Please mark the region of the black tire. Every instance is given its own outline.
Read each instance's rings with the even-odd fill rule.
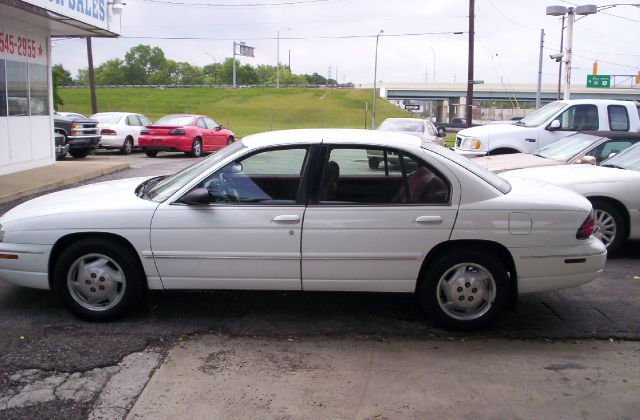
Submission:
[[[378,169],[380,164],[380,159],[378,158],[374,158],[370,157],[369,159],[368,157],[368,165],[370,169]]]
[[[133,138],[129,137],[127,137],[124,142],[121,148],[120,149],[120,153],[124,155],[128,155],[132,153],[134,147],[133,142]]]
[[[69,150],[69,154],[74,158],[84,158],[90,153],[92,149],[90,148],[82,148],[80,149],[73,149]]]
[[[231,144],[235,141],[233,137],[229,136],[226,143],[227,146]]]
[[[78,317],[91,321],[107,321],[122,316],[140,302],[144,289],[144,272],[137,258],[119,243],[101,238],[89,238],[74,242],[63,251],[57,261],[53,271],[54,289],[60,294],[69,310]],[[80,271],[80,263],[85,264],[85,271]],[[95,303],[88,301],[94,299]]]
[[[191,151],[187,154],[191,156],[191,157],[198,158],[203,155],[202,154],[202,142],[200,138],[195,138],[192,144]]]
[[[145,152],[146,156],[151,157],[156,157],[158,153],[158,150],[145,150]]]
[[[446,329],[467,331],[486,327],[498,317],[508,305],[511,298],[511,285],[506,269],[498,259],[485,251],[470,250],[460,251],[451,251],[447,254],[439,257],[431,263],[421,279],[417,294],[421,307],[435,323]],[[477,305],[470,314],[463,314],[464,309]],[[451,282],[449,287],[444,287],[447,282]],[[450,292],[448,297],[446,291]]]
[[[64,153],[56,153],[55,157],[56,161],[60,161],[65,159],[67,154],[66,152]]]
[[[446,135],[446,129],[443,127],[437,127],[438,136],[443,137],[447,136]]]
[[[594,209],[596,217],[594,229],[594,236],[601,240],[607,248],[608,254],[614,255],[620,248],[625,238],[627,229],[625,219],[619,210],[612,204],[604,200],[590,199]]]

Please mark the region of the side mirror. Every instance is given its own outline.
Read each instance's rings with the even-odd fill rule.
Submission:
[[[551,131],[559,129],[561,126],[561,124],[559,120],[554,120],[548,125],[547,130]]]
[[[222,125],[218,125],[220,126],[217,126],[215,130],[218,131],[222,130],[223,128],[224,130],[224,126]]]
[[[596,163],[596,157],[592,156],[583,156],[575,161],[576,164],[586,164],[595,165]]]
[[[242,164],[240,163],[235,163],[231,168],[232,173],[237,174],[242,172],[243,168]]]
[[[195,188],[183,196],[180,200],[180,202],[189,205],[206,205],[210,204],[211,200],[209,192],[206,188]]]

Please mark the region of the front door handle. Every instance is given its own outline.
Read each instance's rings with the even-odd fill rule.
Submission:
[[[439,216],[418,216],[415,221],[418,223],[425,224],[438,224],[442,222],[442,218]]]
[[[536,139],[534,138],[526,138],[525,141],[530,142],[536,142]]]
[[[280,215],[273,218],[272,221],[278,223],[296,223],[300,222],[300,216],[296,215]]]

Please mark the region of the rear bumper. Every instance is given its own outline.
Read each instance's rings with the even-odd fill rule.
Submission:
[[[190,152],[191,150],[193,139],[183,136],[147,136],[139,138],[138,146],[145,150],[172,151]]]
[[[590,238],[577,247],[555,247],[525,248],[511,249],[518,275],[518,293],[523,294],[553,290],[576,286],[595,280],[600,274],[604,268],[607,254],[605,246],[596,238]]]
[[[123,135],[102,135],[98,147],[105,148],[121,148],[123,145],[126,137]]]

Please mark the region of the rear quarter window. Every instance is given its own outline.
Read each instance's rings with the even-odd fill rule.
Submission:
[[[607,108],[609,125],[611,131],[629,131],[630,126],[628,113],[626,107],[621,105],[609,105]]]

